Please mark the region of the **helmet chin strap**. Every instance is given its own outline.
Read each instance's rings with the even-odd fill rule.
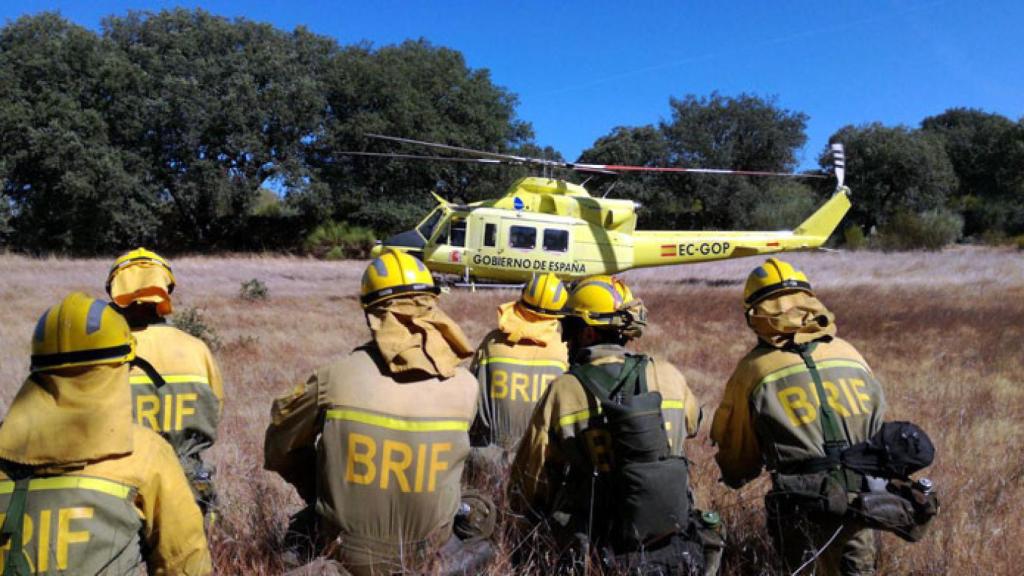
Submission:
[[[136,356],[130,363],[131,366],[136,366],[144,371],[158,389],[162,387],[166,384],[165,380],[153,366],[153,365],[143,358],[138,356]]]

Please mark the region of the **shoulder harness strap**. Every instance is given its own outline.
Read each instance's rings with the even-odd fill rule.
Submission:
[[[143,370],[153,383],[156,388],[160,388],[166,385],[166,381],[153,365],[143,358],[136,356],[131,362],[132,365],[138,367]]]
[[[646,376],[646,366],[649,359],[642,355],[630,355],[625,358],[619,376],[615,377],[608,373],[601,365],[589,364],[578,364],[571,367],[570,371],[592,395],[602,402],[614,401],[628,384],[631,389],[629,395],[643,394],[647,392]]]
[[[14,479],[14,487],[0,533],[0,544],[9,545],[3,566],[3,574],[11,576],[30,576],[32,572],[28,560],[27,553],[22,549],[23,543],[24,514],[26,506],[28,487],[31,476],[30,472],[21,477]]]

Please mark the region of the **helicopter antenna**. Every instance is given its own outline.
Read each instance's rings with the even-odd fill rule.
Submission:
[[[619,181],[613,181],[608,187],[602,195],[602,198],[606,198],[612,191],[615,187],[618,182]]]
[[[845,155],[843,143],[831,143],[831,149],[833,160],[834,171],[837,181],[837,188],[843,188],[845,176]]]

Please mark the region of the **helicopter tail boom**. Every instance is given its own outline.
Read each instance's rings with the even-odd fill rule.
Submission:
[[[849,189],[842,187],[823,205],[795,229],[791,231],[639,231],[634,233],[634,260],[631,268],[701,262],[782,252],[818,248],[826,242],[850,208]]]
[[[851,206],[849,188],[843,186],[836,191],[830,199],[796,228],[792,233],[796,236],[820,239],[815,246],[819,246],[825,242],[837,227]]]

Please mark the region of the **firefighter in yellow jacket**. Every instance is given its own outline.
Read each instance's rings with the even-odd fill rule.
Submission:
[[[468,431],[476,412],[477,382],[469,372],[457,365],[473,352],[461,330],[438,306],[437,289],[424,263],[403,252],[388,250],[370,264],[362,278],[361,299],[373,339],[341,359],[317,370],[304,384],[274,402],[265,442],[265,467],[282,475],[311,507],[315,507],[314,554],[332,557],[357,576],[413,570],[440,546],[453,541],[453,524],[461,504],[460,477],[470,449]],[[292,531],[302,531],[295,521]]]
[[[480,409],[472,433],[474,446],[496,445],[503,451],[513,450],[525,432],[535,405],[549,384],[568,368],[566,344],[562,340],[560,325],[563,309],[568,300],[568,292],[556,275],[549,273],[535,276],[525,285],[518,301],[502,304],[498,311],[498,328],[487,335],[477,350],[471,368],[480,384]]]
[[[25,576],[32,574],[127,574],[144,562],[150,574],[210,575],[211,565],[201,516],[172,448],[155,432],[133,423],[129,401],[129,362],[137,361],[135,345],[126,321],[105,303],[75,292],[42,315],[33,335],[31,373],[17,394],[0,428],[0,543],[0,575]]]
[[[221,374],[209,349],[204,342],[173,326],[165,318],[172,313],[171,295],[175,287],[175,277],[168,262],[158,254],[140,247],[117,258],[108,275],[106,289],[114,303],[128,321],[136,340],[139,355],[150,362],[160,377],[155,379],[137,367],[131,373],[131,405],[136,422],[160,433],[174,447],[192,487],[198,503],[204,512],[214,504],[213,468],[203,463],[202,453],[214,444],[223,406],[223,390]]]
[[[623,499],[602,478],[619,464],[608,429],[599,400],[575,371],[581,366],[598,367],[610,377],[622,377],[628,363],[642,360],[647,391],[661,394],[658,430],[665,430],[668,455],[678,457],[684,455],[684,440],[696,434],[699,421],[699,406],[684,377],[671,363],[628,353],[624,345],[640,336],[646,323],[646,309],[620,280],[609,276],[593,276],[585,279],[573,290],[566,309],[565,328],[573,370],[555,379],[548,388],[533,414],[527,431],[519,446],[512,467],[509,495],[513,508],[536,521],[549,521],[563,546],[583,540],[601,543],[601,533],[614,523],[608,516],[615,508],[610,504]],[[680,477],[675,477],[670,488],[682,492],[676,496],[687,499],[685,469]],[[676,522],[685,527],[687,519],[676,517]],[[641,512],[657,515],[659,510]]]
[[[867,488],[868,479],[838,468],[838,452],[847,446],[866,440],[881,427],[886,406],[882,388],[863,358],[852,345],[837,337],[834,317],[815,296],[805,275],[785,262],[772,257],[752,271],[747,280],[744,295],[747,323],[759,338],[756,347],[741,360],[725,387],[723,399],[714,417],[710,438],[720,447],[716,457],[725,483],[737,489],[760,475],[764,467],[772,474],[773,488],[766,499],[769,529],[787,574],[815,557],[817,574],[874,574],[876,536],[843,511],[852,495]]]

